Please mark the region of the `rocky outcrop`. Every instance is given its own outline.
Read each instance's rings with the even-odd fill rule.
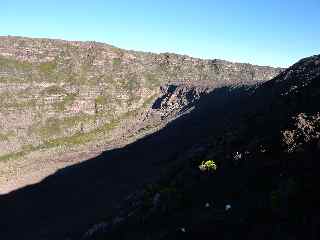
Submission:
[[[320,139],[320,111],[319,113],[309,114],[310,116],[304,113],[299,114],[293,118],[293,126],[289,126],[292,128],[283,131],[283,142],[287,149],[287,151],[291,153],[299,151],[306,151],[306,147],[310,146],[312,144],[316,145],[318,140]]]
[[[174,85],[166,85],[161,87],[161,96],[156,99],[151,107],[152,110],[156,111],[160,114],[163,119],[169,116],[174,116],[180,113],[189,108],[199,100],[201,96],[205,95],[212,91],[212,87],[197,86],[187,85]]]

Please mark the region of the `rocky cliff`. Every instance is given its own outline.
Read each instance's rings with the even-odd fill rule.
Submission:
[[[71,152],[87,152],[99,151],[119,145],[123,145],[128,139],[140,137],[159,128],[186,110],[186,106],[196,101],[202,95],[222,86],[239,86],[245,84],[251,85],[269,80],[279,73],[281,69],[229,62],[221,60],[203,60],[169,53],[157,54],[128,51],[105,44],[94,42],[72,42],[60,40],[9,37],[0,37],[0,156],[1,174],[0,181],[8,181],[7,175],[19,176],[24,175],[22,168],[33,166],[38,168],[37,163],[31,164],[37,159],[42,159],[44,166],[46,160],[62,156]]]

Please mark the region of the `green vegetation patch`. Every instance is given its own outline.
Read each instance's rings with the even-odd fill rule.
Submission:
[[[16,110],[18,110],[32,107],[36,106],[37,100],[35,99],[20,99],[18,98],[12,94],[5,92],[7,93],[0,94],[0,109],[2,110],[6,110],[9,108],[13,108]]]
[[[139,78],[135,73],[128,73],[128,74],[119,80],[120,85],[122,90],[124,89],[132,93],[133,92],[140,87],[140,83]]]
[[[102,95],[98,95],[100,96],[97,96],[95,100],[95,104],[100,105],[107,105],[108,103],[109,102],[107,97]]]
[[[41,76],[34,74],[33,77],[40,81],[47,80],[45,81],[52,82],[65,82],[65,81],[78,83],[79,81],[79,76],[74,74],[72,74],[70,67],[69,65],[68,67],[68,63],[65,63],[61,62],[62,67],[58,68],[58,64],[56,61],[42,63],[38,66],[38,70]]]
[[[139,88],[139,84],[140,85],[138,80],[136,79],[138,78],[130,78],[132,79],[128,79],[127,83],[127,87],[130,91],[134,91],[135,89]]]
[[[79,115],[62,118],[61,119],[55,118],[50,118],[46,120],[46,121],[43,126],[39,128],[35,131],[43,138],[48,138],[54,136],[60,135],[61,134],[66,130],[72,128],[78,127],[82,124],[87,123],[90,121],[94,121],[95,116],[86,114],[79,114]]]
[[[212,160],[208,160],[204,161],[201,161],[203,162],[199,165],[199,169],[204,172],[213,172],[217,170],[217,164]]]
[[[1,57],[0,58],[0,69],[16,70],[21,71],[28,71],[32,70],[32,64],[27,62],[19,61],[18,60]]]
[[[90,142],[91,141],[96,139],[100,135],[102,136],[106,134],[117,126],[119,122],[116,120],[114,120],[92,131],[84,133],[85,132],[79,132],[71,136],[64,137],[50,140],[45,142],[44,144],[39,147],[40,149],[49,148],[78,145],[83,145]]]
[[[16,152],[7,154],[0,156],[0,161],[4,161],[13,160],[21,157],[25,155],[26,153],[23,151],[18,151],[20,152]]]
[[[48,118],[50,119],[47,119],[44,125],[44,126],[39,129],[38,130],[39,135],[43,137],[47,137],[56,135],[61,133],[61,125],[59,121],[59,119],[52,118]]]
[[[14,131],[10,130],[12,131],[4,132],[0,132],[0,141],[8,141],[11,139],[9,138],[15,136],[15,135]]]
[[[7,141],[9,140],[9,138],[7,134],[1,133],[0,134],[0,142]]]
[[[32,146],[31,144],[27,144],[27,145],[22,146],[21,150],[16,152],[10,153],[0,156],[0,161],[5,161],[17,159],[22,157],[35,150],[36,150],[36,147]]]
[[[116,58],[112,59],[112,65],[115,67],[120,65],[121,63],[121,59],[119,58]]]
[[[81,126],[81,124],[96,120],[96,116],[94,115],[83,114],[81,115],[63,118],[62,119],[52,118],[48,119],[42,127],[31,130],[41,135],[45,139],[50,139],[39,145],[38,146],[28,145],[23,146],[20,150],[15,152],[0,156],[0,160],[10,160],[19,158],[24,156],[34,151],[50,149],[51,148],[59,148],[70,147],[80,145],[84,145],[99,139],[105,139],[109,132],[114,129],[119,125],[121,120],[128,118],[135,114],[138,110],[130,111],[117,118],[93,130],[88,132],[84,132],[79,128],[78,132],[70,136],[61,137],[53,138],[55,136],[60,133],[60,134],[66,129],[77,126]]]
[[[160,81],[158,76],[156,75],[158,74],[151,73],[147,73],[145,74],[146,86],[151,89],[152,89],[156,87],[160,86]]]
[[[53,61],[52,62],[48,62],[42,63],[39,65],[39,69],[41,73],[46,74],[50,74],[52,73],[56,70],[57,66],[57,62]]]
[[[84,133],[83,132],[79,132],[71,136],[63,137],[49,140],[37,146],[29,145],[25,145],[18,151],[0,156],[0,161],[5,161],[20,158],[34,151],[40,150],[44,150],[52,148],[70,147],[77,145],[83,145],[88,143],[93,140],[97,139],[98,135],[103,136],[107,134],[111,130],[118,126],[119,121],[114,120],[92,131]],[[58,126],[55,125],[50,127],[52,131]]]
[[[63,111],[67,109],[65,108],[74,102],[77,96],[77,94],[66,94],[68,95],[64,96],[63,100],[60,102],[58,102],[56,106],[58,111]]]
[[[51,86],[50,86],[46,88],[41,92],[42,94],[55,95],[60,95],[67,94],[66,90],[59,86],[55,85]]]
[[[26,80],[24,77],[15,76],[11,76],[12,75],[8,76],[0,76],[0,83],[20,83]]]

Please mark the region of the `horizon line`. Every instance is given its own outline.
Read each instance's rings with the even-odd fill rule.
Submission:
[[[146,53],[157,54],[159,55],[164,54],[171,54],[190,57],[190,58],[202,60],[207,61],[213,60],[217,60],[224,61],[232,63],[247,64],[255,66],[277,68],[286,69],[292,65],[285,66],[281,66],[269,64],[258,64],[250,62],[246,62],[239,60],[223,58],[217,58],[211,57],[213,58],[195,56],[191,54],[166,51],[162,52],[163,51],[152,51],[135,49],[131,49],[123,47],[119,47],[113,44],[107,42],[107,41],[83,39],[80,40],[67,38],[56,37],[40,36],[32,36],[14,35],[8,34],[6,35],[0,35],[0,37],[22,38],[38,40],[44,39],[47,40],[59,41],[72,42],[91,43],[95,43],[107,45],[116,48],[126,51],[130,51]],[[299,58],[296,62],[300,60]]]

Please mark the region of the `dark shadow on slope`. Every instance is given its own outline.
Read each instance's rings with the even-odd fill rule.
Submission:
[[[41,182],[15,191],[9,194],[0,196],[0,239],[22,239],[65,239],[72,234],[79,233],[98,220],[110,215],[123,198],[142,185],[156,180],[165,166],[178,153],[188,149],[192,144],[200,142],[210,134],[217,134],[230,124],[230,118],[234,122],[241,116],[249,95],[247,89],[243,88],[231,89],[226,87],[217,89],[208,95],[201,98],[199,102],[194,104],[195,110],[183,116],[169,124],[163,129],[123,148],[107,151],[95,158],[82,163],[61,170],[45,179]]]

